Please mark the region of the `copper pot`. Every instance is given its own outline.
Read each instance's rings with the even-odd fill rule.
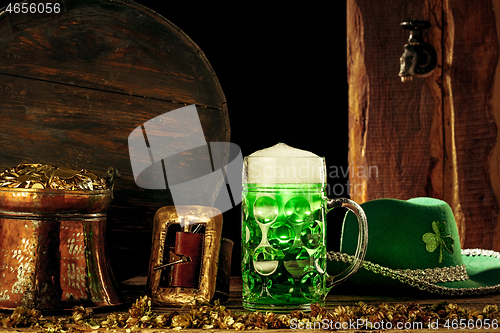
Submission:
[[[44,189],[32,189],[0,188],[0,309],[12,309],[21,305],[31,308],[50,310],[65,310],[77,305],[93,307],[115,306],[123,302],[113,277],[106,251],[105,237],[106,225],[106,212],[112,200],[112,190],[92,191],[71,191]]]

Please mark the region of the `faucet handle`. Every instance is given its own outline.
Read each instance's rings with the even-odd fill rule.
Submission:
[[[430,28],[431,25],[429,21],[417,19],[412,19],[414,20],[410,20],[402,22],[401,21],[401,25],[404,29],[411,30],[421,30]]]
[[[414,20],[410,20],[401,22],[401,26],[403,29],[410,30],[410,32],[408,42],[410,44],[424,44],[423,37],[422,33],[424,29],[429,29],[431,25],[429,21],[417,19],[412,19]]]

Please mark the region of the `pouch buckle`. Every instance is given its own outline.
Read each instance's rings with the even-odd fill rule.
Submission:
[[[219,256],[223,221],[222,214],[218,209],[211,207],[192,205],[163,206],[155,213],[153,229],[153,241],[148,276],[148,292],[154,305],[163,306],[169,305],[180,306],[194,303],[195,299],[212,300],[216,290]],[[200,229],[204,227],[204,233],[199,233]]]

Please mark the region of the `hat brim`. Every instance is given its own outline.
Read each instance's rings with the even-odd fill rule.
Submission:
[[[424,293],[428,294],[456,296],[475,296],[496,293],[500,292],[500,253],[488,250],[472,249],[462,250],[463,262],[467,271],[468,279],[461,281],[438,282],[432,283],[404,273],[399,270],[381,266],[377,264],[365,260],[361,265],[359,270],[352,276],[338,289],[348,292],[374,294],[382,292],[386,295],[389,293],[419,294]],[[356,259],[352,256],[343,254],[344,262],[329,260],[328,267],[328,273],[338,274],[351,262]]]

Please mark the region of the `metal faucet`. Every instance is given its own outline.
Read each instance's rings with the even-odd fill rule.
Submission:
[[[400,59],[400,70],[399,74],[402,82],[411,81],[415,75],[415,77],[425,77],[431,74],[437,63],[437,55],[435,49],[429,44],[423,41],[422,31],[429,28],[431,25],[429,21],[421,20],[409,20],[401,23],[401,26],[405,29],[410,30],[408,42],[409,43],[404,45],[404,52]]]

